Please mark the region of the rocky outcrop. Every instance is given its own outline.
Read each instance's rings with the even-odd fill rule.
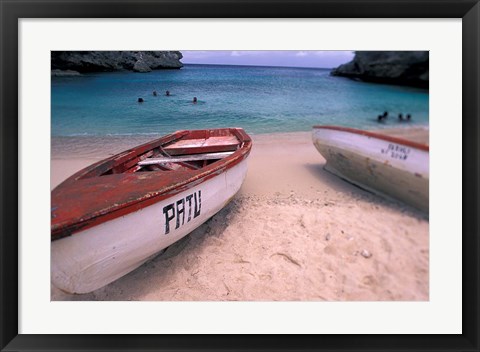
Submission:
[[[129,70],[139,72],[148,72],[158,69],[179,69],[184,65],[179,61],[183,57],[180,51],[52,51],[51,56],[51,70],[73,70],[81,73],[92,72],[99,72],[125,70]]]
[[[415,86],[417,87],[428,88],[429,82],[429,51],[357,51],[353,60],[334,69],[331,74],[335,76],[343,76],[364,81],[391,84]]]

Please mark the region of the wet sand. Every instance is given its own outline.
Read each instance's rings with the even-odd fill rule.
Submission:
[[[52,287],[52,300],[113,300],[118,301],[137,300],[160,301],[229,301],[424,301],[429,299],[429,224],[428,217],[412,208],[397,202],[383,199],[348,183],[324,170],[325,161],[312,144],[310,131],[269,135],[253,135],[254,144],[250,157],[247,177],[237,196],[220,212],[183,239],[169,247],[166,251],[120,279],[91,293],[82,295],[70,295]],[[79,148],[78,140],[69,148],[69,140],[55,140],[52,145],[52,188],[79,169],[103,158],[152,138],[143,137],[135,139],[122,138],[94,143],[87,141]],[[403,129],[392,131],[422,142],[428,141],[428,129]]]

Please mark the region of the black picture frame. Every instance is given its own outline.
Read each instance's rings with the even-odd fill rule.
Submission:
[[[336,0],[260,0],[256,1],[220,0],[118,0],[112,1],[66,0],[62,1],[42,0],[0,0],[1,23],[0,62],[1,71],[0,116],[1,141],[0,146],[0,256],[1,260],[0,293],[0,346],[2,351],[91,350],[137,351],[142,350],[328,350],[363,351],[367,350],[424,351],[479,351],[479,284],[478,179],[479,135],[479,78],[480,6],[477,0]],[[214,335],[18,335],[18,157],[18,19],[23,18],[204,18],[462,18],[462,81],[463,95],[462,138],[463,162],[462,271],[463,286],[462,295],[462,334],[458,335]]]

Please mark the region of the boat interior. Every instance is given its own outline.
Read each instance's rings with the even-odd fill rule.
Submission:
[[[205,138],[201,138],[181,139],[168,144],[165,146],[160,146],[152,150],[152,155],[138,162],[136,168],[130,169],[132,172],[145,171],[152,171],[193,170],[198,170],[230,155],[241,146],[236,136],[213,136]]]
[[[232,154],[237,150],[241,148],[243,144],[241,136],[236,134],[236,129],[218,129],[216,130],[206,130],[182,131],[132,149],[118,155],[109,160],[109,164],[96,171],[92,170],[83,176],[83,178],[123,173],[129,173],[157,171],[198,170],[218,161]]]

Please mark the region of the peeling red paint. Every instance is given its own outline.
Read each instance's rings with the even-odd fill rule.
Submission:
[[[248,156],[252,146],[251,138],[240,127],[208,130],[179,131],[108,158],[81,170],[66,180],[52,191],[51,232],[51,239],[55,240],[75,233],[82,230],[141,209],[190,188],[222,173],[239,163]],[[153,150],[158,150],[181,140],[206,138],[214,138],[229,140],[228,148],[238,148],[233,154],[198,169],[184,167],[174,171],[138,171],[137,162],[153,155]],[[193,153],[203,153],[215,151],[224,151],[225,145],[219,144],[217,149],[210,145],[202,151],[199,147],[192,147]],[[232,144],[232,136],[237,139],[236,145]],[[187,153],[189,149],[185,148],[182,152]]]

